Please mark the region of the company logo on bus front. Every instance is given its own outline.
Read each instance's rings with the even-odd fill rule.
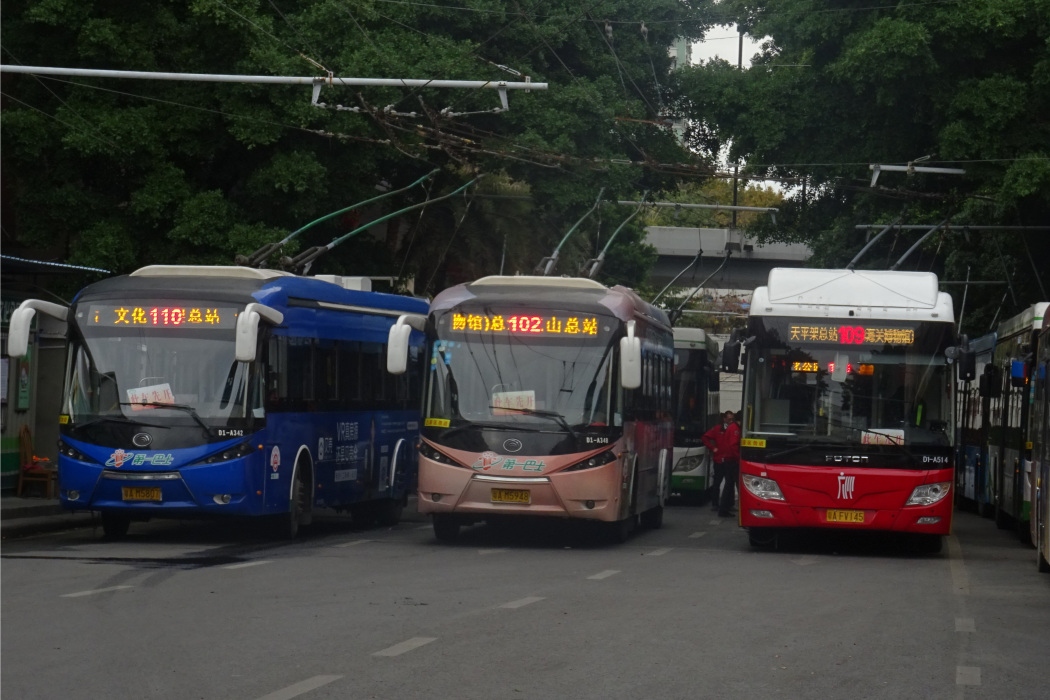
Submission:
[[[842,472],[838,477],[838,498],[840,499],[851,500],[853,497],[853,493],[855,485],[855,476],[847,476]]]
[[[867,464],[869,460],[868,456],[864,455],[825,455],[825,462],[842,463]]]
[[[136,433],[132,439],[132,443],[136,446],[142,448],[146,447],[151,444],[152,440],[151,434],[143,433]]]
[[[506,440],[503,444],[504,449],[509,452],[517,452],[521,450],[523,446],[520,440],[519,440],[513,438]]]

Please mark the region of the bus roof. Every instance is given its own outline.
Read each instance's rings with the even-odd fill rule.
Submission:
[[[1000,323],[997,334],[999,339],[1004,339],[1026,330],[1038,331],[1044,327],[1044,320],[1047,316],[1049,302],[1037,302],[1015,316]]]
[[[673,333],[676,344],[680,341],[694,343],[702,345],[707,343],[707,335],[704,329],[688,327],[674,327]]]
[[[951,296],[938,290],[938,278],[932,273],[901,271],[789,268],[775,268],[770,272],[767,285],[755,289],[750,308],[750,316],[794,316],[944,321],[955,322]]]
[[[442,311],[479,298],[489,300],[506,300],[512,304],[532,303],[554,309],[562,304],[566,308],[577,307],[595,309],[601,305],[623,320],[641,318],[670,329],[670,324],[665,311],[643,300],[631,289],[618,285],[610,288],[586,278],[530,276],[487,276],[470,283],[453,286],[439,293],[431,303],[431,311]]]
[[[371,292],[368,278],[331,276],[303,277],[286,272],[237,266],[155,265],[141,268],[129,274],[100,281],[82,289],[75,300],[107,298],[146,298],[170,295],[174,298],[215,298],[241,303],[259,302],[282,309],[290,304],[335,310],[369,312],[395,316],[405,313],[426,314],[427,302],[421,299],[394,294]]]

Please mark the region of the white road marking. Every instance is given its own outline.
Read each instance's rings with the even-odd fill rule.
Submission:
[[[956,675],[956,685],[981,685],[981,667],[957,666]]]
[[[82,597],[97,594],[134,588],[130,585],[120,585],[104,588],[77,592],[68,594],[64,594],[59,597],[70,598]]]
[[[700,532],[695,532],[689,535],[688,534],[688,538],[693,539],[697,539],[702,537],[706,535],[707,534],[704,530]]]
[[[355,546],[374,541],[369,539],[362,539],[348,542],[337,545],[334,547],[342,548]]]
[[[530,604],[544,600],[544,597],[539,597],[531,596],[506,603],[498,607],[508,609],[515,609],[523,607]]]
[[[588,577],[586,577],[590,580],[601,580],[612,576],[620,572],[620,570],[605,570],[598,573]]]
[[[483,556],[488,555],[496,554],[508,551],[510,551],[506,548],[494,548],[492,549],[479,549],[478,554]]]
[[[391,657],[400,655],[435,641],[438,638],[415,637],[372,654],[375,656],[382,656]]]
[[[288,700],[304,694],[342,678],[342,675],[319,675],[300,682],[266,695],[258,700]]]
[[[819,560],[819,558],[815,556],[809,555],[790,560],[793,563],[800,566],[806,566],[816,564]]]
[[[672,550],[672,548],[660,548],[648,553],[648,556],[661,556],[666,554]]]
[[[957,539],[954,535],[949,535],[947,538],[949,553],[949,559],[953,588],[953,592],[959,595],[969,595],[970,591],[970,587],[969,580],[962,554],[961,547]]]
[[[976,632],[975,621],[973,618],[956,618],[955,623],[955,628],[956,632],[963,632],[967,633]]]
[[[260,561],[254,561],[220,567],[227,570],[241,569],[272,563],[272,560],[258,560]]]
[[[418,530],[427,530],[431,529],[432,525],[424,525],[416,528]]]
[[[723,521],[722,519],[717,519],[710,521],[711,526],[712,525],[721,525]]]

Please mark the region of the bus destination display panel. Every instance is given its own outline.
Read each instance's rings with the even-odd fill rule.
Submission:
[[[517,310],[502,313],[489,310],[471,312],[462,310],[448,313],[444,320],[451,333],[477,337],[485,336],[525,338],[530,337],[593,339],[609,337],[614,324],[608,319],[592,313],[566,312],[547,310],[536,312]]]
[[[119,304],[115,305],[91,305],[87,311],[87,326],[117,328],[129,327],[150,328],[183,328],[232,329],[236,327],[236,319],[240,309],[233,307],[219,307],[193,303],[173,305],[162,304],[150,305]]]

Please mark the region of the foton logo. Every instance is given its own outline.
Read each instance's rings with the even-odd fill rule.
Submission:
[[[849,500],[853,499],[853,495],[855,484],[855,476],[847,476],[842,472],[838,477],[838,498],[841,499]]]
[[[825,458],[826,462],[841,463],[863,464],[867,464],[869,460],[868,456],[864,455],[826,455]]]

